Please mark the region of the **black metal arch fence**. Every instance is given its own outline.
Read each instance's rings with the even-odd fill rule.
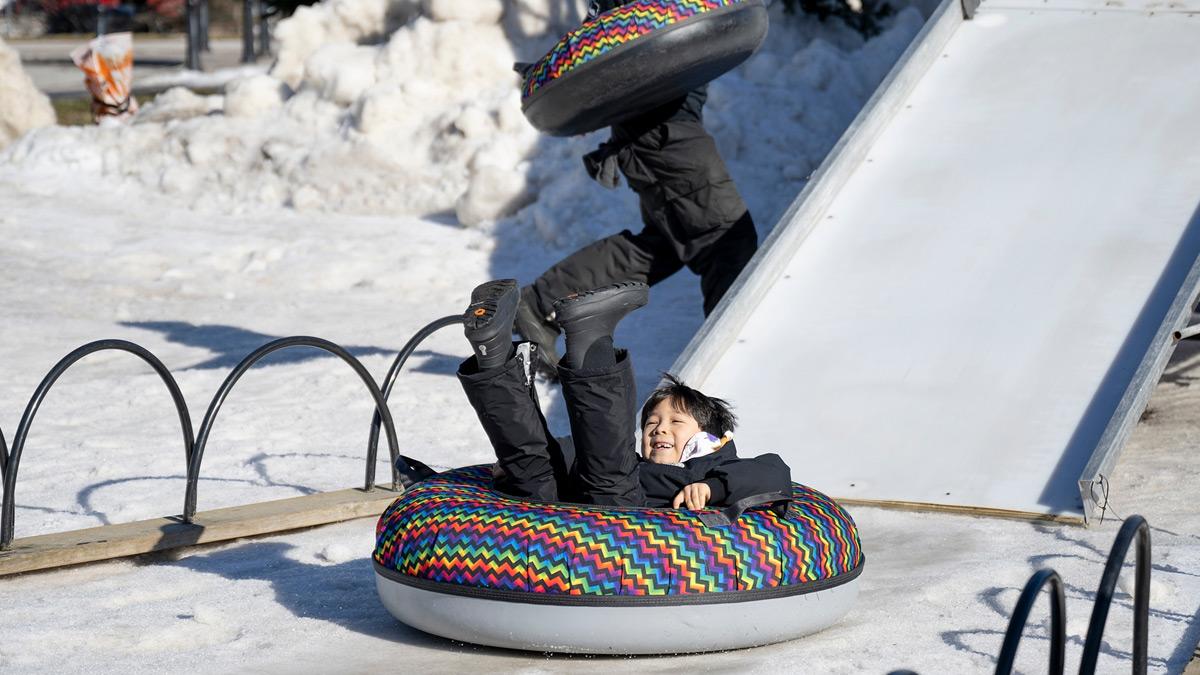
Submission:
[[[150,351],[132,342],[114,339],[99,340],[83,345],[61,359],[45,376],[29,400],[10,447],[0,429],[0,475],[3,479],[3,499],[0,514],[0,551],[11,548],[15,524],[15,489],[21,457],[33,421],[44,399],[57,380],[71,367],[86,356],[102,351],[122,351],[132,354],[151,366],[166,386],[176,408],[183,438],[186,475],[183,521],[190,524],[196,513],[198,485],[204,451],[217,416],[226,398],[243,375],[260,360],[273,352],[300,347],[319,349],[337,357],[350,366],[362,381],[371,397],[375,408],[367,448],[364,491],[374,490],[379,432],[382,427],[388,443],[392,469],[392,488],[397,489],[402,477],[397,462],[402,459],[394,423],[387,402],[401,369],[420,344],[438,330],[460,323],[460,317],[455,315],[441,318],[425,326],[408,341],[393,361],[381,388],[360,361],[339,345],[324,339],[307,336],[286,337],[267,343],[244,358],[231,372],[211,400],[198,432],[194,434],[187,404],[175,379],[163,363]]]
[[[184,455],[189,464],[193,454],[193,433],[186,402],[174,378],[158,358],[141,346],[124,340],[99,340],[79,347],[63,358],[47,373],[28,402],[17,430],[11,449],[5,451],[3,504],[0,519],[0,549],[7,548],[13,538],[15,507],[15,487],[21,457],[33,420],[45,397],[58,379],[72,366],[85,357],[96,352],[114,350],[131,353],[150,365],[165,383],[171,395],[179,417],[184,439]]]
[[[1149,525],[1141,515],[1133,515],[1125,520],[1116,537],[1102,574],[1086,636],[1079,672],[1086,675],[1095,674],[1108,615],[1120,573],[1133,540],[1137,538],[1135,569],[1133,646],[1130,671],[1135,674],[1146,674],[1148,665],[1149,598],[1151,565],[1151,542]],[[1031,610],[1042,588],[1050,585],[1051,614],[1049,667],[1047,673],[1061,675],[1065,669],[1066,607],[1062,580],[1054,569],[1043,569],[1035,573],[1026,584],[1010,620],[995,671],[999,675],[1007,675],[1012,672],[1017,651]]]
[[[1125,520],[1117,535],[1107,560],[1095,598],[1079,669],[1080,675],[1095,675],[1106,623],[1120,573],[1133,540],[1137,538],[1135,569],[1133,648],[1130,661],[1131,671],[1134,675],[1146,675],[1148,663],[1149,592],[1151,567],[1150,526],[1141,515],[1133,515]],[[1032,609],[1044,587],[1050,587],[1050,647],[1047,674],[1063,675],[1065,668],[1066,624],[1066,608],[1064,584],[1056,570],[1046,568],[1038,571],[1031,576],[1021,594],[1011,616],[995,669],[996,675],[1008,675],[1013,672],[1017,652]],[[918,675],[914,670],[892,670],[888,675]]]

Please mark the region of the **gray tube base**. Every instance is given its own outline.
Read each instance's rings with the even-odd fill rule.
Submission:
[[[376,573],[376,584],[381,601],[395,618],[422,631],[460,641],[503,648],[570,653],[611,654],[658,654],[704,652],[759,646],[796,638],[828,628],[850,610],[858,596],[858,577],[832,588],[778,598],[705,604],[622,606],[580,606],[537,604],[453,595],[411,586]]]

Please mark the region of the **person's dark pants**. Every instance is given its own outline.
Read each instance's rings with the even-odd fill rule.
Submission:
[[[568,468],[561,447],[549,432],[534,389],[518,356],[510,360],[502,367],[478,372],[474,356],[461,364],[458,375],[464,390],[496,452],[498,469],[495,478],[496,489],[514,496],[549,501],[574,501],[600,505],[643,506],[646,500],[638,478],[635,450],[636,414],[635,383],[628,353],[620,352],[615,367],[590,371],[558,369],[574,442],[575,460]]]
[[[706,92],[702,87],[676,102],[614,127],[612,142],[620,149],[616,156],[621,173],[639,198],[643,229],[635,235],[630,229],[585,246],[550,268],[530,285],[539,316],[550,316],[554,301],[570,294],[625,281],[640,281],[652,286],[686,267],[700,276],[704,315],[710,314],[758,248],[757,232],[750,214],[700,117]]]
[[[670,239],[650,225],[637,234],[627,230],[587,245],[551,267],[531,284],[538,305],[535,309],[540,316],[550,316],[554,301],[576,292],[598,288],[625,281],[638,281],[653,286],[681,270],[686,263],[676,256]],[[748,211],[712,244],[696,253],[686,264],[689,269],[699,275],[705,316],[711,313],[757,249],[757,233]]]

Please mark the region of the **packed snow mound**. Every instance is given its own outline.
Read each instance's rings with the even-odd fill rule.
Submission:
[[[3,148],[29,130],[55,124],[56,116],[48,98],[35,87],[32,81],[22,67],[19,54],[0,38],[0,148]]]
[[[234,80],[225,89],[223,104],[223,111],[226,116],[254,118],[277,112],[292,94],[291,88],[284,83],[268,75],[255,75]]]
[[[306,60],[322,46],[333,44],[359,44],[380,43],[419,10],[418,0],[328,0],[316,5],[298,7],[293,16],[282,22],[276,30],[273,50],[277,57],[272,69],[274,75],[293,87],[298,87],[304,79]]]
[[[605,191],[587,178],[579,158],[604,138],[604,132],[568,139],[540,136],[520,112],[519,78],[512,71],[513,61],[534,61],[585,13],[583,0],[330,0],[298,11],[276,30],[278,59],[270,72],[233,80],[221,96],[198,96],[179,88],[161,95],[129,124],[118,128],[51,128],[32,133],[0,155],[0,161],[58,174],[71,169],[139,183],[192,207],[242,212],[259,206],[386,214],[452,214],[466,226],[493,223],[530,229],[552,245],[571,246],[638,222],[636,203],[627,190]],[[837,21],[822,22],[810,16],[787,17],[774,5],[767,42],[754,58],[712,84],[705,119],[759,223],[772,223],[830,147],[923,23],[916,9],[906,9],[894,17],[882,35],[867,41]]]

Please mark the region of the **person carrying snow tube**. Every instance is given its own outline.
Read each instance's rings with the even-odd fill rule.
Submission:
[[[530,344],[513,344],[510,338],[519,300],[516,280],[499,280],[476,287],[464,319],[465,333],[475,354],[461,365],[457,375],[496,453],[495,487],[512,496],[548,501],[566,501],[609,506],[685,507],[689,509],[745,503],[784,503],[791,495],[790,469],[777,454],[739,459],[732,437],[736,419],[724,401],[704,395],[672,378],[652,395],[640,412],[641,428],[638,434],[633,370],[628,352],[614,348],[612,334],[621,318],[647,302],[647,285],[631,281],[563,297],[554,304],[556,318],[566,335],[566,353],[557,368],[572,432],[573,448],[565,449],[549,432],[532,383]],[[640,434],[640,452],[634,452],[631,443]]]
[[[620,183],[619,172],[639,198],[642,229],[636,233],[628,229],[588,245],[559,261],[522,290],[516,329],[523,338],[536,343],[544,367],[551,376],[558,359],[556,342],[560,327],[555,320],[554,300],[582,291],[632,280],[653,286],[686,267],[699,276],[705,316],[711,313],[758,248],[758,237],[754,222],[709,133],[704,128],[702,116],[708,86],[701,84],[648,110],[638,107],[640,100],[627,100],[627,111],[637,111],[612,125],[610,139],[583,158],[587,173],[605,188],[616,189]],[[588,21],[640,9],[643,3],[597,0],[589,10]],[[671,47],[704,51],[704,43]],[[573,76],[586,83],[589,74],[582,69]],[[760,5],[762,25],[765,33],[765,11]],[[527,70],[526,86],[535,73]]]

